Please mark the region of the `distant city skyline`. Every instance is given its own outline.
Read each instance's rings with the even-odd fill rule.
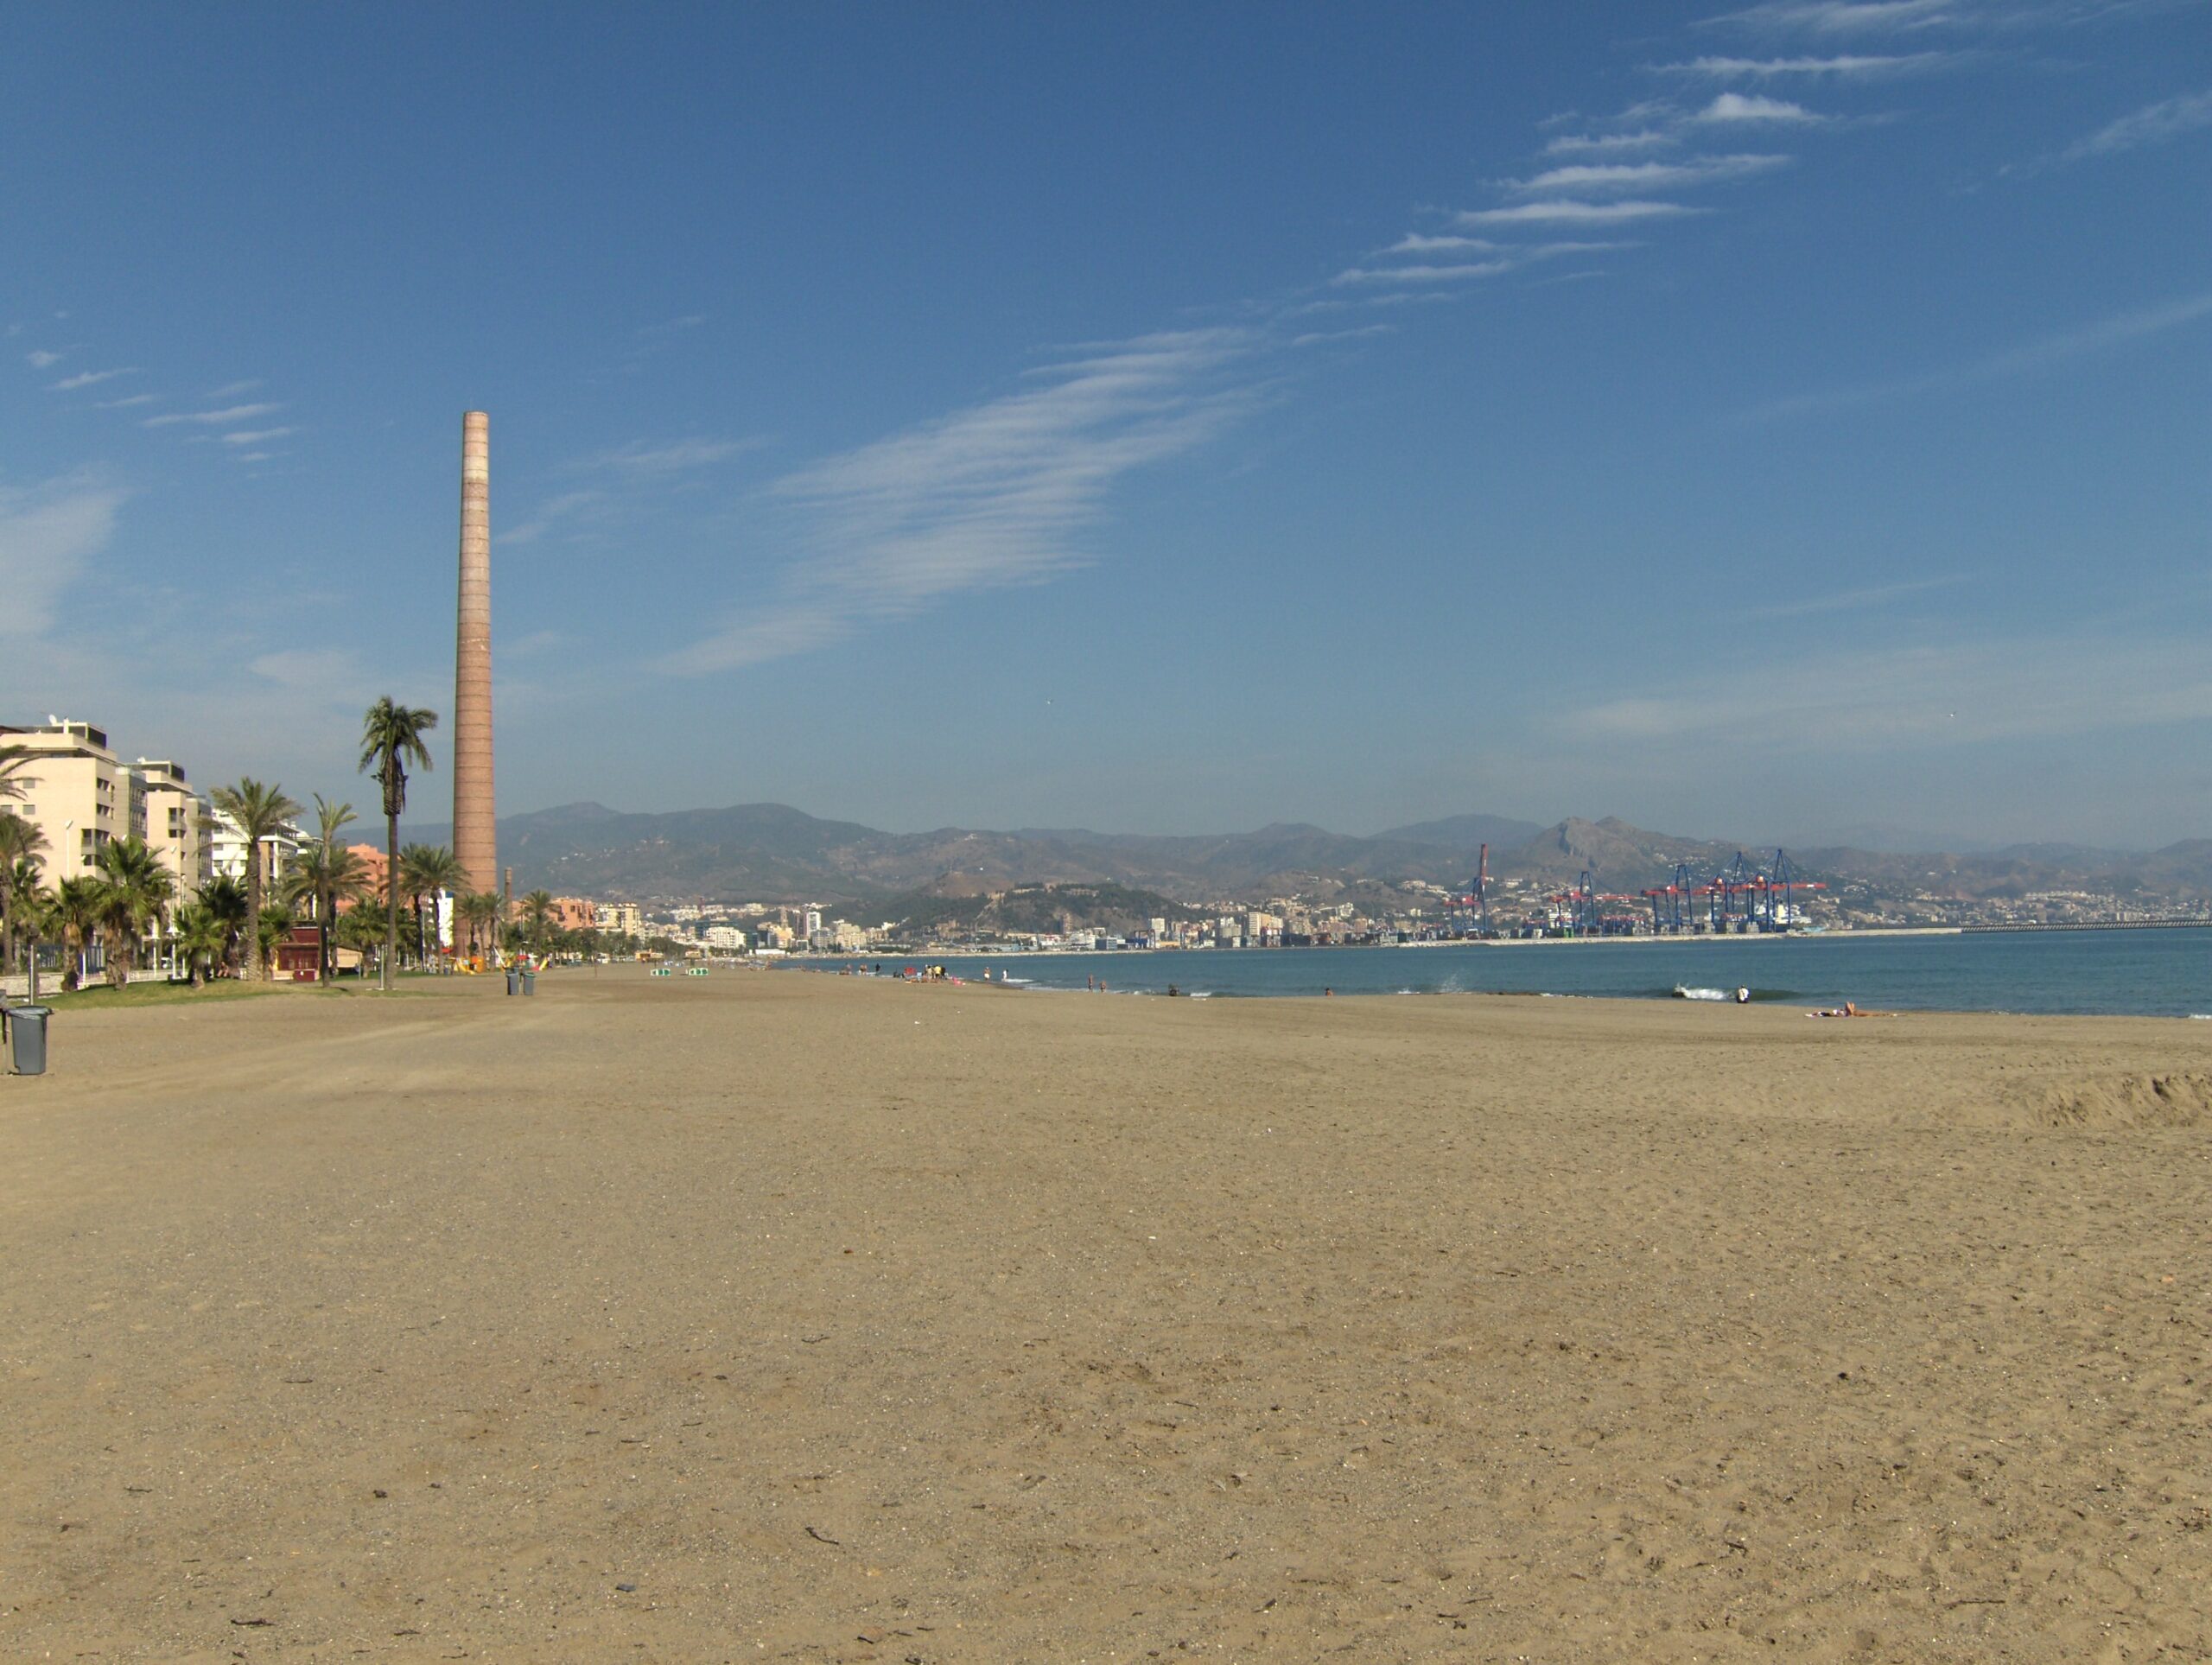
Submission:
[[[208,783],[250,774],[366,804],[374,785],[350,773],[362,709],[382,693],[445,713],[416,821],[451,803],[454,433],[463,410],[488,410],[500,438],[491,505],[502,813],[589,798],[639,811],[770,801],[883,828],[1067,826],[1198,833],[1303,821],[1358,834],[1452,814],[1615,816],[1683,836],[2063,840],[2146,849],[2211,830],[2212,620],[2212,6],[2202,0],[1768,0],[1767,4],[1389,12],[1244,6],[1154,14],[652,7],[627,15],[165,13],[98,3],[18,16],[1,74],[0,723],[82,719]]]

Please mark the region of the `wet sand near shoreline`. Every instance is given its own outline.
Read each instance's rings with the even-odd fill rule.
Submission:
[[[2212,1024],[1968,1015],[1816,1023],[1789,1007],[1468,998],[1186,1001],[897,985],[785,971],[658,980],[613,968],[545,974],[531,1001],[481,982],[57,1015],[50,1077],[0,1080],[0,1656],[122,1659],[1147,1660],[1151,1658],[2185,1660],[2212,1653]]]

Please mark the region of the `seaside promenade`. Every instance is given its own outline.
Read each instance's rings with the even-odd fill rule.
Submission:
[[[2212,1646],[2212,1033],[2183,1021],[1945,1016],[1817,1024],[1795,1008],[1528,1000],[1136,1001],[756,972],[658,980],[615,968],[547,974],[527,1001],[483,979],[61,1015],[46,1078],[1,1080],[0,1656],[205,1659],[488,1657],[896,1661],[1249,1658],[2123,1660],[2198,1657]]]

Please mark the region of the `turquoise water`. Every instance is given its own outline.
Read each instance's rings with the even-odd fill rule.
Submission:
[[[1896,937],[1821,937],[1446,945],[1433,947],[930,956],[958,976],[1007,974],[1035,988],[1083,990],[1090,977],[1116,992],[1164,994],[1172,982],[1185,994],[1243,996],[1493,992],[1669,999],[1677,985],[1730,992],[1745,985],[1759,999],[1819,1007],[1852,1001],[1869,1007],[2182,1016],[2212,1014],[2212,929],[2123,930]],[[880,962],[887,972],[921,962],[909,957]]]

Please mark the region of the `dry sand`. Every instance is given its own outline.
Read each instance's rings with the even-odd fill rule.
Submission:
[[[783,972],[652,982],[630,969],[547,975],[532,1002],[470,982],[386,998],[312,995],[58,1017],[51,1077],[1,1082],[0,1655],[65,1659],[1171,1660],[1199,1654],[1267,1659],[2204,1659],[2212,1644],[2212,1360],[2207,1358],[2212,1025],[1967,1017],[1821,1024],[1779,1009],[1464,998],[1191,1002],[893,986]]]

